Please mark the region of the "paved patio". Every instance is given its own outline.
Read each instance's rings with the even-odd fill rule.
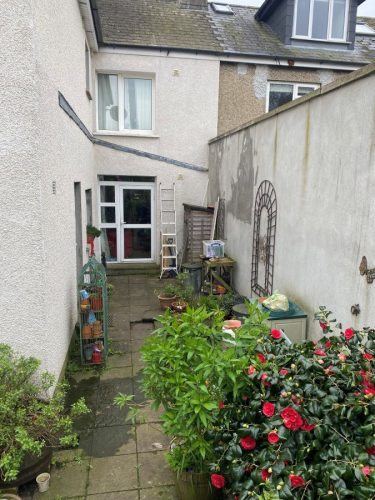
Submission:
[[[36,500],[76,499],[99,500],[172,500],[176,498],[173,484],[174,478],[167,465],[164,455],[170,441],[162,434],[160,424],[160,414],[152,411],[147,401],[145,408],[147,423],[139,423],[134,426],[125,423],[126,412],[112,405],[114,396],[119,392],[134,394],[136,402],[145,402],[139,387],[141,364],[139,350],[145,339],[153,330],[153,317],[160,313],[158,301],[154,291],[162,285],[156,276],[138,275],[109,277],[109,282],[113,283],[115,290],[110,303],[110,311],[114,316],[114,327],[110,328],[111,346],[112,355],[108,359],[107,368],[101,372],[94,370],[81,371],[73,374],[70,397],[72,401],[83,395],[93,412],[89,415],[81,417],[77,425],[80,436],[80,449],[59,451],[54,454],[56,464],[52,467],[50,489],[45,493],[35,493],[32,498]]]

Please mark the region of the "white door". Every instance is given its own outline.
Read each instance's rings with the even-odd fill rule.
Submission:
[[[120,186],[120,229],[120,236],[119,234],[121,260],[128,262],[142,262],[154,261],[154,184],[150,183],[127,183]]]

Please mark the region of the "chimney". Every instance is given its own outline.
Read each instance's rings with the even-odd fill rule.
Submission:
[[[180,5],[185,8],[192,9],[206,9],[207,11],[207,0],[179,0]]]

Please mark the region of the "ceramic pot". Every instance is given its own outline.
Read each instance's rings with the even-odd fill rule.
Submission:
[[[41,473],[36,477],[36,481],[38,485],[39,492],[45,492],[49,489],[50,475],[49,473]]]
[[[185,312],[187,308],[188,304],[188,303],[182,300],[178,300],[180,301],[173,302],[171,306],[174,311],[180,313]]]
[[[160,294],[158,297],[161,309],[164,310],[171,308],[172,303],[175,301],[176,301],[176,295],[175,295],[171,297],[167,297]]]
[[[102,334],[102,325],[101,321],[98,320],[93,323],[92,332],[94,337],[100,337]]]
[[[90,302],[92,310],[98,312],[96,311],[101,311],[103,308],[103,302],[102,297],[98,296],[100,297],[90,297]]]
[[[87,299],[81,299],[80,303],[81,311],[87,311],[90,307],[90,301]]]
[[[83,349],[84,349],[84,357],[87,362],[91,362],[92,360],[93,351],[94,347],[94,344],[88,344],[86,345],[85,345]]]
[[[84,324],[82,328],[82,338],[87,339],[91,338],[92,334],[91,327],[89,324]]]

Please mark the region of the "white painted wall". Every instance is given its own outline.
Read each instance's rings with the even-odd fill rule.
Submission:
[[[93,146],[58,105],[58,91],[62,92],[81,118],[90,125],[92,106],[85,95],[85,38],[77,0],[68,0],[62,4],[58,0],[18,1],[3,0],[0,5],[0,45],[2,49],[0,88],[2,116],[0,123],[0,187],[2,228],[1,233],[1,274],[0,301],[2,312],[0,327],[0,341],[9,343],[18,351],[42,359],[44,368],[59,376],[63,365],[76,319],[76,268],[74,200],[74,182],[82,182],[83,234],[86,222],[84,190],[92,187],[96,203],[96,178],[93,166]],[[52,181],[56,181],[57,193],[52,195]]]
[[[375,284],[369,285],[358,270],[362,256],[366,254],[370,268],[375,266],[375,241],[373,234],[375,211],[374,191],[375,187],[375,65],[358,72],[350,84],[331,84],[320,96],[304,98],[303,103],[293,103],[284,111],[264,119],[238,132],[220,139],[210,145],[210,196],[212,201],[219,194],[226,199],[226,250],[238,263],[235,275],[235,283],[240,292],[250,297],[253,218],[255,196],[260,183],[266,179],[272,182],[277,194],[278,210],[276,240],[274,288],[288,295],[307,311],[310,319],[309,334],[312,338],[319,334],[319,328],[311,321],[315,310],[321,305],[329,307],[343,324],[358,327],[375,324]],[[350,313],[351,305],[360,303],[362,313],[357,318]],[[348,83],[353,78],[353,74],[345,78]]]
[[[208,167],[208,140],[217,134],[219,74],[219,61],[204,56],[172,55],[154,52],[150,55],[137,53],[133,51],[107,49],[93,56],[93,88],[96,88],[96,72],[133,72],[153,75],[155,79],[155,132],[156,138],[112,135],[96,136],[115,143],[202,166]],[[157,221],[156,230],[156,239],[157,259],[159,254],[160,228],[158,188],[160,181],[164,187],[171,187],[174,181],[176,185],[177,225],[179,248],[183,242],[183,203],[187,203],[200,205],[206,202],[208,179],[207,173],[194,171],[96,146],[95,148],[96,173],[106,175],[150,176],[156,178]],[[96,124],[96,111],[94,106],[93,123]]]

